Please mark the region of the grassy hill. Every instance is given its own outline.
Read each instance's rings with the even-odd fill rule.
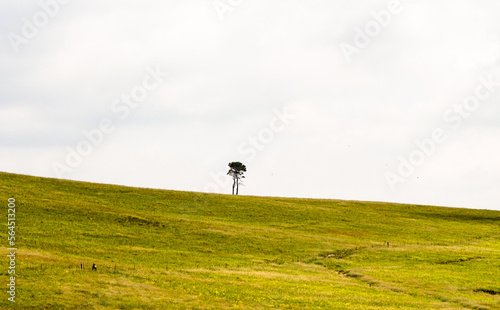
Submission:
[[[0,272],[4,289],[0,299],[0,307],[23,309],[353,309],[500,309],[500,212],[372,202],[234,196],[136,188],[68,181],[0,173],[0,199],[5,219],[0,232],[2,250]],[[5,284],[8,280],[7,203],[9,197],[16,199],[17,292],[15,304],[9,302]],[[98,271],[89,269],[94,262]]]

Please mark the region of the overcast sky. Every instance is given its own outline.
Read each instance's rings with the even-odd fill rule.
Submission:
[[[0,2],[0,170],[14,173],[153,188],[231,193],[231,182],[226,174],[229,161],[242,161],[248,169],[240,194],[252,195],[384,201],[500,210],[500,3],[496,1],[436,1],[260,0],[92,1],[46,0],[42,1],[4,1]]]

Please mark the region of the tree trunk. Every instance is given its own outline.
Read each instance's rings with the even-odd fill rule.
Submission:
[[[233,196],[235,193],[235,189],[236,181],[234,177],[233,179],[232,194]]]
[[[236,195],[238,195],[239,189],[239,180],[237,177],[236,182]]]

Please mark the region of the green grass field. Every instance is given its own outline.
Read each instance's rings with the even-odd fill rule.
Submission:
[[[0,197],[4,218],[0,234],[3,255],[0,261],[0,271],[4,287],[0,300],[0,307],[20,309],[500,309],[500,212],[492,211],[369,202],[235,196],[136,188],[68,181],[0,173]],[[8,254],[7,203],[12,196],[16,201],[16,303],[9,302],[7,290],[9,261]],[[98,271],[91,271],[92,262],[97,265]]]

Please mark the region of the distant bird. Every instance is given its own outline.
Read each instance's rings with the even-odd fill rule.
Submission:
[[[97,268],[95,262],[92,266],[92,270],[96,270],[97,272]]]

